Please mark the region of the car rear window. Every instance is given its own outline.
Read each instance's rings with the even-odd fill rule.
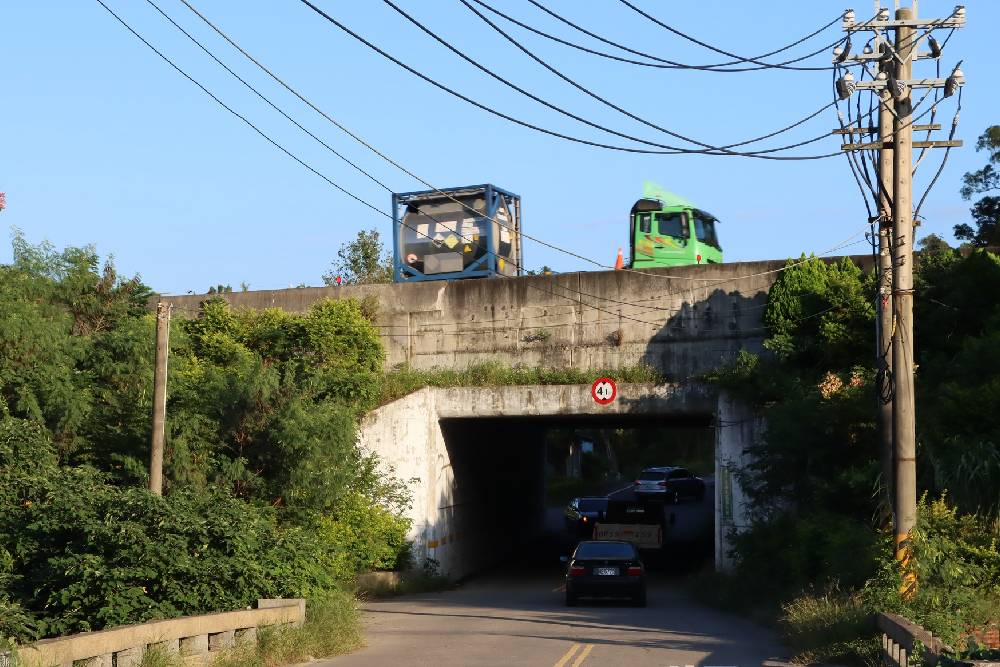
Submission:
[[[643,471],[638,478],[641,480],[661,480],[665,479],[665,473],[660,471]]]
[[[607,506],[607,499],[581,499],[579,503],[579,510],[584,511],[598,511],[605,510]]]
[[[575,554],[575,559],[631,558],[635,556],[634,548],[630,544],[617,542],[584,542],[579,545]]]

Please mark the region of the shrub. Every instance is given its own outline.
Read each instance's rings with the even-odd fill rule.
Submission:
[[[799,516],[789,513],[754,522],[749,530],[735,537],[735,554],[737,558],[737,577],[745,582],[750,594],[762,603],[775,605],[811,588],[823,588],[834,585],[841,585],[848,589],[859,587],[875,573],[878,542],[876,533],[867,525],[829,511]]]
[[[274,509],[257,507],[219,493],[176,492],[163,499],[141,489],[123,489],[108,484],[105,475],[86,467],[54,468],[40,474],[13,469],[4,470],[4,483],[0,490],[0,547],[10,554],[13,579],[10,590],[37,622],[38,632],[46,636],[169,617],[245,607],[259,597],[303,596],[330,589],[336,584],[322,566],[323,545],[303,528],[279,526]]]

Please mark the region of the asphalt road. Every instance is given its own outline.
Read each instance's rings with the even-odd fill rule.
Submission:
[[[788,652],[771,632],[746,620],[700,605],[685,595],[677,575],[652,574],[648,587],[649,607],[635,608],[614,603],[581,603],[581,607],[565,608],[559,568],[525,565],[525,572],[516,567],[470,581],[456,590],[370,602],[365,605],[365,647],[350,655],[314,663],[325,667],[407,665],[442,667],[476,665],[533,665],[558,667],[663,666],[783,665]]]

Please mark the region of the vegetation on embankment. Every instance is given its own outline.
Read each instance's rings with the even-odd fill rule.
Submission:
[[[359,303],[350,300],[320,302],[302,316],[275,311],[233,312],[220,300],[206,302],[200,312],[176,314],[172,322],[163,498],[146,491],[155,321],[146,304],[151,292],[137,279],[123,280],[88,247],[58,251],[46,244],[32,246],[15,232],[13,263],[0,266],[0,533],[0,639],[26,642],[42,637],[163,618],[246,607],[259,597],[307,597],[316,610],[349,586],[358,571],[396,567],[408,559],[405,489],[356,446],[356,418],[376,404],[381,393],[383,352],[376,329]],[[342,605],[336,615],[350,635],[354,614]]]
[[[464,370],[444,369],[419,370],[404,366],[396,368],[386,373],[383,380],[379,404],[385,404],[425,387],[472,387],[518,385],[565,385],[590,384],[599,377],[608,377],[622,383],[662,383],[665,379],[656,369],[643,364],[615,369],[581,370],[570,368],[555,368],[516,366],[511,367],[496,361],[487,361],[471,365]]]
[[[739,475],[754,508],[752,528],[736,540],[737,571],[733,577],[715,577],[715,600],[732,608],[755,609],[777,619],[803,658],[863,664],[874,660],[874,629],[868,620],[874,611],[897,611],[962,649],[965,635],[997,615],[1000,604],[1000,533],[996,519],[1000,512],[1000,313],[1000,256],[979,249],[965,255],[941,246],[920,257],[915,295],[917,379],[918,483],[922,496],[911,562],[919,582],[915,596],[904,601],[898,593],[902,577],[891,551],[891,518],[880,473],[875,414],[876,400],[885,392],[873,346],[875,292],[873,278],[846,261],[832,264],[811,260],[784,271],[772,289],[763,319],[770,330],[766,355],[742,354],[732,365],[714,374],[712,379],[752,404],[768,423],[766,435],[751,447],[753,463]]]

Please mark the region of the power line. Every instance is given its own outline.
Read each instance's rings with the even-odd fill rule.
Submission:
[[[331,117],[261,63],[250,54],[186,0],[181,0],[191,11],[238,51],[290,92],[338,128],[386,161],[423,184],[474,213],[479,214],[476,210],[451,195],[436,188],[431,184],[386,155]],[[707,279],[648,272],[631,269],[622,269],[628,272],[666,279],[698,281],[709,283],[701,287],[709,287],[744,278],[761,276],[790,268],[784,268],[728,279]],[[594,260],[526,234],[522,232],[522,236],[556,250],[606,269],[613,268]],[[299,124],[294,124],[325,146],[337,156],[388,191],[392,191],[390,187],[353,163],[318,139]],[[185,30],[181,29],[183,33],[229,72],[234,73],[227,67],[205,47]],[[237,76],[240,81],[273,107],[278,108],[254,88]],[[837,250],[844,246],[846,242],[819,254],[828,254]],[[158,11],[180,29],[174,21],[157,7]],[[291,120],[287,114],[282,111],[282,115]],[[793,266],[808,260],[799,260]]]
[[[143,37],[101,0],[96,1],[138,39],[183,76],[197,86],[214,101],[246,124],[258,134],[281,151],[340,191],[380,214],[389,217],[386,213],[337,184],[313,167],[286,149],[242,115],[224,103],[199,82],[189,75]],[[556,297],[574,301],[582,306],[611,315],[619,321],[627,320],[657,328],[663,328],[659,322],[652,322],[607,310],[590,303],[529,284],[527,285]],[[568,291],[593,297],[595,296],[560,286]],[[404,226],[420,234],[418,230],[404,224]],[[622,305],[635,305],[630,303],[619,301]],[[788,265],[781,270],[792,267]],[[165,17],[169,17],[161,11]]]
[[[382,49],[341,23],[308,0],[299,0],[305,5],[347,34],[400,67],[428,83],[476,107],[518,125],[552,136],[576,143],[604,149],[632,153],[668,155],[687,154],[728,155],[728,153],[715,153],[706,151],[671,147],[667,150],[644,149],[606,144],[569,135],[533,124],[509,115],[481,103],[415,69]],[[741,156],[783,161],[817,160],[837,156],[840,152],[818,155],[796,156],[781,156],[746,154]],[[643,143],[660,146],[647,141],[635,139]],[[580,122],[591,123],[579,118]],[[611,130],[604,130],[616,134],[619,134]]]
[[[740,62],[748,62],[767,67],[772,68],[814,71],[824,71],[830,69],[830,66],[818,67],[810,67],[775,65],[771,65],[752,58],[744,58],[728,51],[721,49],[689,35],[663,22],[639,8],[627,0],[618,0],[623,4],[642,16],[670,32],[686,40],[722,55],[737,59]]]
[[[593,49],[561,38],[538,29],[511,16],[480,0],[472,1],[494,14],[526,30],[550,40],[581,51],[604,58],[621,62],[645,67],[665,69],[698,70],[711,72],[730,73],[765,70],[770,68],[760,66],[737,68],[724,68],[724,65],[736,64],[742,61],[734,61],[730,63],[715,65],[687,65],[670,61],[643,54],[643,57],[654,58],[660,62],[646,62],[624,57]],[[842,19],[838,17],[826,25],[794,43],[776,51],[757,57],[761,58],[778,53],[802,42],[816,35]],[[794,60],[787,61],[779,64],[784,65],[802,61],[828,50],[845,40],[841,38],[834,42]],[[627,50],[634,53],[639,53],[628,48]]]
[[[205,16],[187,0],[180,0],[186,7],[235,49],[280,85],[329,122],[360,144],[394,167],[446,198],[460,205],[467,210],[478,215],[477,211],[452,195],[437,188],[432,184],[389,156],[345,126],[315,104],[258,60]],[[525,233],[521,232],[523,237],[549,248],[605,269],[615,268]],[[704,280],[689,277],[658,273],[651,273],[634,269],[622,269],[627,272],[640,274],[652,277],[679,280]],[[373,178],[378,183],[388,190],[387,186]],[[501,223],[492,217],[491,222]]]
[[[952,147],[949,144],[946,148],[940,164],[935,174],[922,195],[914,212],[914,219],[918,218],[921,209],[927,197],[939,178],[945,167]],[[962,88],[960,87],[957,94],[957,103],[956,110],[949,135],[949,141],[953,140],[958,126],[961,108]]]
[[[202,20],[242,54],[290,92],[331,123],[393,166],[476,215],[480,213],[454,196],[437,188],[380,151],[323,111],[267,68],[228,36],[185,0],[181,1]],[[394,191],[389,186],[342,155],[300,124],[232,70],[187,31],[182,28],[157,5],[151,0],[146,1],[155,8],[187,37],[228,72],[283,116],[339,158],[390,193]],[[522,236],[547,247],[606,269],[614,268],[574,252],[521,232]],[[705,280],[684,276],[678,276],[649,273],[628,269],[628,271],[664,278],[682,280]],[[501,225],[494,217],[491,221]]]
[[[765,150],[746,152],[734,152],[726,149],[759,141],[759,138],[719,147],[708,144],[667,129],[649,121],[611,102],[575,81],[552,66],[528,49],[477,10],[466,0],[459,0],[463,5],[517,48],[561,79],[592,98],[628,117],[652,128],[674,137],[712,150],[716,150],[728,154],[758,157],[764,154],[777,152],[794,148],[828,138],[829,134],[825,133],[806,141]],[[400,10],[389,0],[383,0],[429,34],[434,35]],[[441,43],[451,47],[447,43],[435,36]],[[829,108],[833,104],[828,104],[824,108]],[[459,51],[452,49],[461,55]],[[812,115],[818,115],[819,111]]]
[[[681,69],[700,69],[720,71],[718,67],[750,62],[757,63],[759,67],[728,70],[732,71],[748,71],[773,68],[782,69],[799,70],[804,68],[788,66],[792,63],[797,62],[802,59],[793,60],[772,65],[767,63],[761,63],[754,59],[747,59],[736,56],[736,60],[730,62],[704,66],[691,66],[654,56],[631,48],[603,37],[575,23],[553,11],[536,0],[527,0],[533,5],[554,18],[580,32],[597,40],[625,51]],[[842,19],[841,15],[819,30],[785,47],[757,57],[762,58],[779,53],[792,47],[827,28]],[[825,47],[821,50],[806,57],[811,57],[842,42],[843,37]],[[814,69],[826,70],[830,67],[823,67]]]
[[[230,113],[242,121],[272,145],[338,190],[381,215],[391,219],[391,216],[365,200],[347,190],[287,149],[261,130],[247,118],[226,104],[203,85],[188,74],[142,36],[101,0],[95,0],[138,39],[180,74],[194,84],[213,100]],[[554,292],[529,283],[528,287],[579,303],[583,306],[630,321],[658,327],[658,323],[641,320],[608,310],[572,297]],[[416,233],[431,238],[426,234],[421,234],[417,229],[404,224],[404,226]],[[424,213],[428,217],[434,217]]]

